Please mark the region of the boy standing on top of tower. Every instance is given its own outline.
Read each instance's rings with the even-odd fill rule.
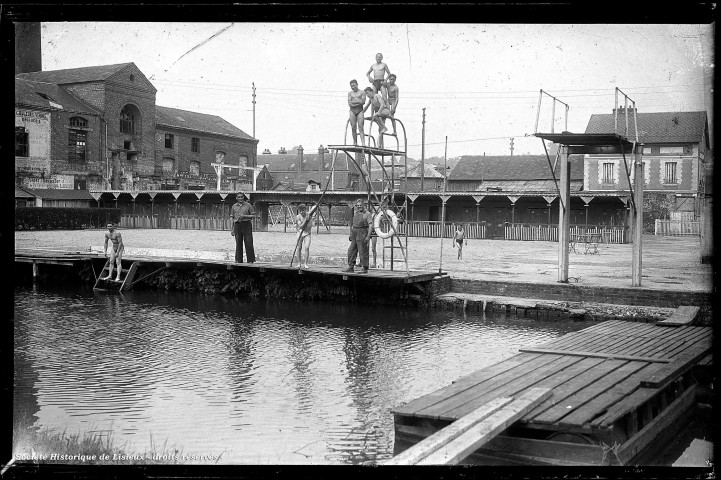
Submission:
[[[357,146],[357,137],[360,133],[361,146],[365,146],[364,129],[364,113],[367,108],[367,104],[364,109],[366,98],[365,92],[359,89],[357,80],[354,79],[350,81],[351,90],[348,94],[348,103],[350,110],[349,112],[351,128],[353,140],[353,144]]]
[[[381,92],[384,98],[387,98],[385,91],[386,72],[390,77],[391,73],[386,64],[382,62],[383,56],[381,53],[376,53],[376,63],[371,66],[367,73],[367,77],[373,85],[374,93]],[[371,77],[371,73],[373,73],[373,77]]]

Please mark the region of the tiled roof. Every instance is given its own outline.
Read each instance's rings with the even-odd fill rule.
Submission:
[[[35,198],[35,195],[32,194],[22,188],[21,188],[16,185],[15,188],[15,198]]]
[[[482,180],[486,181],[497,180],[542,180],[553,179],[546,155],[517,155],[515,156],[462,156],[456,166],[448,176],[448,180]],[[583,179],[583,155],[571,155],[571,179]],[[558,180],[560,173],[560,162],[556,165],[555,176]],[[555,159],[555,155],[550,155],[551,165]]]
[[[217,134],[241,138],[251,140],[255,139],[219,116],[205,114],[161,106],[156,106],[156,125],[161,126],[189,129],[208,133]]]
[[[45,199],[70,200],[95,200],[93,196],[86,190],[62,189],[27,189],[36,196]]]
[[[481,185],[476,188],[476,191],[488,191],[489,188],[494,189],[500,189],[500,191],[517,192],[529,191],[533,192],[537,192],[547,191],[556,193],[556,186],[553,180],[532,180],[526,181],[520,180],[516,181],[512,180],[506,181],[484,181]],[[570,191],[581,191],[583,186],[583,180],[572,180],[570,183]]]
[[[655,143],[701,143],[705,144],[707,126],[706,119],[706,112],[699,111],[691,112],[661,112],[645,113],[637,112],[636,117],[639,136],[639,142],[648,144]],[[585,133],[614,133],[614,114],[595,114],[590,117]],[[626,131],[626,114],[620,113],[617,117],[618,133],[624,135]],[[635,136],[634,123],[634,114],[628,114],[629,130],[628,138],[633,141]]]
[[[257,160],[258,164],[268,164],[268,170],[271,172],[285,172],[296,171],[301,157],[295,153],[288,153],[286,154],[262,154],[258,155]],[[319,167],[319,161],[320,154],[316,153],[303,153],[302,172],[317,172]],[[335,171],[348,171],[348,161],[345,156],[339,154],[336,159]],[[324,153],[324,163],[328,171],[330,171],[332,159],[332,153]]]
[[[424,178],[443,178],[443,175],[435,169],[434,165],[428,165],[426,164],[424,169]],[[409,169],[408,174],[408,178],[420,178],[421,166],[419,163],[415,168]]]
[[[16,77],[35,81],[58,84],[80,83],[84,82],[103,81],[127,67],[134,64],[131,62],[110,65],[83,67],[79,68],[33,72],[16,75]]]
[[[58,85],[33,81],[17,78],[15,80],[15,104],[46,109],[58,109],[62,108],[64,110],[95,115],[100,115],[100,112],[82,102]]]

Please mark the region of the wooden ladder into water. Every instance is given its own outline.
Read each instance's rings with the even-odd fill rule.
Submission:
[[[110,259],[108,259],[105,264],[104,267],[98,276],[93,289],[96,290],[114,290],[116,289],[121,292],[132,288],[134,278],[137,270],[138,262],[133,262],[128,269],[121,268],[120,279],[119,281],[111,278],[105,279],[105,280],[101,278],[109,273]]]
[[[382,465],[451,465],[458,464],[475,451],[504,431],[515,422],[550,396],[552,392],[550,388],[533,388],[516,398],[508,397],[499,397],[487,403],[465,416],[436,432],[387,461]]]

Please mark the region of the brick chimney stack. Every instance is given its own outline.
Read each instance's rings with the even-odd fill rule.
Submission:
[[[325,147],[321,144],[318,149],[319,167],[319,172],[321,175],[324,167]]]
[[[42,71],[41,36],[41,26],[40,22],[15,22],[15,74]]]
[[[297,171],[299,172],[302,170],[303,158],[303,152],[304,150],[301,144],[297,147],[298,157],[299,158]]]

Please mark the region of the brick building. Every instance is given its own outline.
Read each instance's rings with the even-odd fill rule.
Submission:
[[[121,64],[16,74],[16,183],[27,187],[93,190],[153,190],[165,187],[177,189],[216,189],[217,176],[211,163],[221,161],[230,165],[256,166],[257,141],[220,117],[164,107],[155,105],[156,88],[133,63]],[[225,169],[223,183],[227,188],[252,184],[252,173],[236,169]]]
[[[670,112],[636,113],[636,118],[640,143],[644,144],[643,156],[644,196],[661,195],[669,198],[672,211],[698,211],[698,196],[703,190],[703,184],[710,155],[709,131],[706,113],[702,111],[689,112]],[[584,190],[589,192],[606,191],[629,191],[629,178],[624,171],[624,158],[620,155],[586,155],[584,162]],[[612,114],[591,115],[585,133],[614,133],[615,123],[625,131],[627,119],[622,106],[616,117]],[[629,138],[633,139],[635,135],[633,114],[630,110],[628,117]],[[627,156],[626,163],[630,168],[633,159]],[[633,183],[634,174],[631,170],[630,178]]]

